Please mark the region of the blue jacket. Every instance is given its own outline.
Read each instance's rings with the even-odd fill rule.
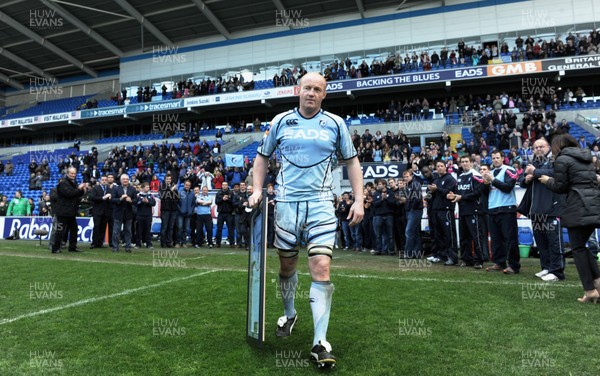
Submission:
[[[191,189],[187,192],[183,187],[179,191],[178,214],[185,216],[190,216],[194,214],[195,197],[194,193]]]

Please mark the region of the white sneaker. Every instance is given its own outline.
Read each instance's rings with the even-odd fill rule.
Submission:
[[[536,277],[541,278],[549,274],[549,271],[545,269],[535,274]]]
[[[435,263],[439,263],[443,261],[442,259],[436,257],[432,257],[430,261],[430,262]]]
[[[552,273],[548,273],[548,274],[542,277],[541,279],[546,282],[555,282],[560,281],[560,279]]]
[[[430,256],[426,258],[426,260],[432,262],[435,258],[434,256]]]

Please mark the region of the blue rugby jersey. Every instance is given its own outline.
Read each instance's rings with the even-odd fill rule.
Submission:
[[[311,118],[305,118],[295,109],[279,114],[272,120],[270,129],[261,142],[257,150],[259,154],[269,158],[277,148],[281,156],[281,166],[277,179],[278,188],[277,200],[283,202],[308,201],[325,201],[333,199],[333,189],[332,166],[333,158],[338,152],[343,160],[349,160],[357,155],[347,127],[343,120],[337,115],[321,110]]]

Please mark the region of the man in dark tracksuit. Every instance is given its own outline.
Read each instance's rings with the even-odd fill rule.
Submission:
[[[457,251],[455,222],[454,218],[455,204],[446,198],[449,192],[456,192],[457,182],[452,175],[447,173],[445,163],[440,161],[436,163],[436,170],[439,176],[427,187],[431,193],[431,200],[429,203],[431,210],[430,227],[434,229],[435,237],[431,241],[436,244],[436,248],[439,253],[438,259],[445,260],[444,265],[451,266],[457,264]]]
[[[431,209],[431,201],[432,195],[428,188],[426,191],[425,198],[427,205],[425,209],[427,218],[429,225],[429,233],[431,241],[431,255],[426,259],[431,262],[437,263],[442,261],[439,255],[439,251],[436,247],[436,243],[432,240],[436,237],[435,230],[431,223],[433,215]],[[432,171],[429,166],[424,166],[420,171],[416,170],[414,175],[416,180],[423,186],[427,187],[432,184],[434,179],[438,177],[437,173]],[[408,222],[408,211],[406,206],[407,224]]]
[[[537,179],[543,175],[553,177],[553,168],[551,159],[549,155],[549,145],[543,138],[534,142],[534,157],[532,163],[528,165],[520,182],[521,187],[531,190],[531,204],[527,216],[531,219],[533,232],[537,247],[540,253],[540,260],[542,271],[534,275],[545,281],[550,282],[564,279],[564,259],[561,236],[562,232],[560,221],[557,217],[561,213],[564,203],[564,196],[551,191]]]
[[[179,197],[179,192],[177,189],[177,185],[172,183],[172,179],[171,175],[166,175],[163,182],[160,186],[159,191],[160,200],[161,224],[160,240],[162,248],[173,246],[173,234],[174,226],[177,216]]]
[[[247,192],[246,182],[240,182],[240,190],[234,194],[233,199],[234,209],[236,212],[236,239],[237,247],[245,248],[249,248],[250,242],[249,237],[250,221],[250,217],[246,211],[248,207],[248,199],[251,193]]]
[[[408,169],[403,172],[403,183],[401,186],[402,191],[401,200],[405,205],[407,223],[405,232],[406,240],[404,258],[423,258],[421,234],[421,222],[423,211],[423,199],[421,183],[416,179],[412,169]]]
[[[484,202],[483,198],[485,186],[481,174],[472,168],[472,161],[470,156],[463,156],[461,159],[461,165],[464,171],[458,178],[457,190],[456,193],[450,192],[447,196],[448,199],[459,204],[459,226],[461,257],[462,261],[459,266],[472,266],[477,269],[482,269],[483,261],[483,248],[487,241],[487,236],[484,235],[483,216],[483,206]]]
[[[376,244],[374,255],[380,255],[384,254],[395,255],[393,237],[393,230],[392,207],[395,205],[393,192],[387,188],[385,179],[382,179],[377,182],[377,189],[373,196],[373,228]]]
[[[483,231],[485,241],[483,245],[483,261],[488,262],[492,259],[489,236],[489,208],[488,204],[490,189],[490,185],[484,182],[484,186],[483,193],[481,197],[482,203]],[[481,165],[479,169],[480,173],[482,176],[486,173],[490,172],[489,166],[485,165]]]
[[[392,207],[393,229],[393,239],[398,253],[404,250],[405,242],[406,238],[405,237],[406,219],[405,208],[404,204],[401,200],[402,193],[397,184],[396,180],[393,178],[388,178],[388,185],[393,196],[394,202]]]
[[[235,228],[233,212],[234,208],[233,199],[234,192],[229,189],[227,181],[222,183],[222,189],[217,194],[215,200],[218,209],[217,228],[215,241],[217,249],[221,246],[223,225],[226,223],[228,232],[228,239],[231,248],[235,248],[235,241],[234,236]]]
[[[493,170],[489,173],[483,174],[484,179],[484,183],[490,184],[490,192],[488,204],[489,214],[489,228],[492,245],[492,254],[494,262],[493,266],[487,268],[487,271],[502,271],[506,274],[510,275],[519,273],[520,269],[520,256],[518,248],[518,234],[516,212],[516,197],[514,189],[516,183],[517,175],[516,171],[511,167],[503,165],[503,153],[499,151],[492,152],[492,158]]]

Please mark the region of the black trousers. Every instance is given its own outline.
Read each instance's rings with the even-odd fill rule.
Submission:
[[[136,225],[137,229],[136,234],[137,232],[137,242],[138,248],[145,244],[147,247],[152,246],[151,239],[151,232],[152,216],[137,216],[137,220]]]
[[[161,228],[160,241],[162,247],[169,246],[173,245],[173,237],[174,227],[177,216],[177,211],[161,211]]]
[[[363,247],[370,250],[375,248],[374,243],[374,235],[372,223],[372,218],[374,217],[368,216],[370,217],[365,217],[361,225],[362,225],[363,237],[362,236],[363,242]]]
[[[492,259],[489,240],[489,214],[485,213],[481,215],[483,220],[482,223],[484,238],[484,242],[482,250],[483,256],[483,261],[489,261]]]
[[[533,235],[540,254],[540,259],[541,267],[556,276],[560,279],[564,279],[564,270],[565,264],[564,259],[562,239],[562,229],[558,218],[544,215],[537,215],[541,218],[533,218],[532,223]]]
[[[596,260],[590,250],[586,247],[586,243],[595,228],[594,226],[587,226],[583,227],[568,228],[568,232],[575,264],[582,284],[585,291],[593,290],[595,288],[593,283],[594,279],[600,278],[600,272]]]
[[[438,249],[438,243],[433,239],[436,239],[436,221],[434,212],[428,207],[427,207],[426,211],[429,224],[429,228],[431,243],[431,255],[435,257],[441,257],[440,253],[441,251],[442,250]],[[419,233],[420,235],[420,230]]]
[[[57,251],[60,249],[61,241],[68,233],[69,239],[69,250],[73,250],[76,249],[77,243],[77,236],[78,228],[75,216],[57,216],[57,221],[58,221],[56,237],[52,250]]]
[[[205,240],[204,238],[206,233],[206,240],[208,245],[213,245],[213,223],[211,214],[205,214],[201,215],[195,215],[196,229],[196,245],[203,245]]]
[[[406,216],[403,209],[402,215],[393,216],[393,237],[397,252],[401,252],[404,251],[404,246],[406,242],[405,229],[407,224],[406,220]]]
[[[505,268],[507,264],[517,273],[520,269],[520,256],[518,246],[518,229],[516,213],[489,213],[489,228],[492,246],[492,252],[493,262],[502,268]]]
[[[249,234],[250,226],[250,217],[244,213],[235,215],[236,221],[236,241],[239,246],[249,246],[250,244]]]
[[[454,212],[443,210],[432,210],[430,220],[430,230],[432,233],[432,244],[439,258],[446,260],[450,259],[455,262],[457,261],[457,241],[455,223]]]
[[[111,223],[109,234],[112,233],[112,219],[105,215],[93,215],[94,226],[92,236],[92,246],[99,247],[103,245],[107,224]]]
[[[197,226],[197,215],[193,214],[190,218],[190,241],[192,245],[196,245],[197,233],[196,234]]]
[[[267,244],[272,246],[274,242],[274,215],[274,211],[270,211],[268,214],[267,225]]]
[[[482,216],[473,214],[474,215],[465,215],[459,217],[460,246],[461,252],[461,258],[466,264],[471,265],[478,263],[482,263],[484,259],[483,250],[485,243],[487,246],[487,238],[484,234],[483,222],[484,220]]]
[[[231,246],[235,244],[234,236],[235,230],[234,216],[230,213],[219,213],[217,221],[217,228],[215,241],[217,245],[221,245],[223,225],[224,223],[227,225],[228,235],[228,240]]]

